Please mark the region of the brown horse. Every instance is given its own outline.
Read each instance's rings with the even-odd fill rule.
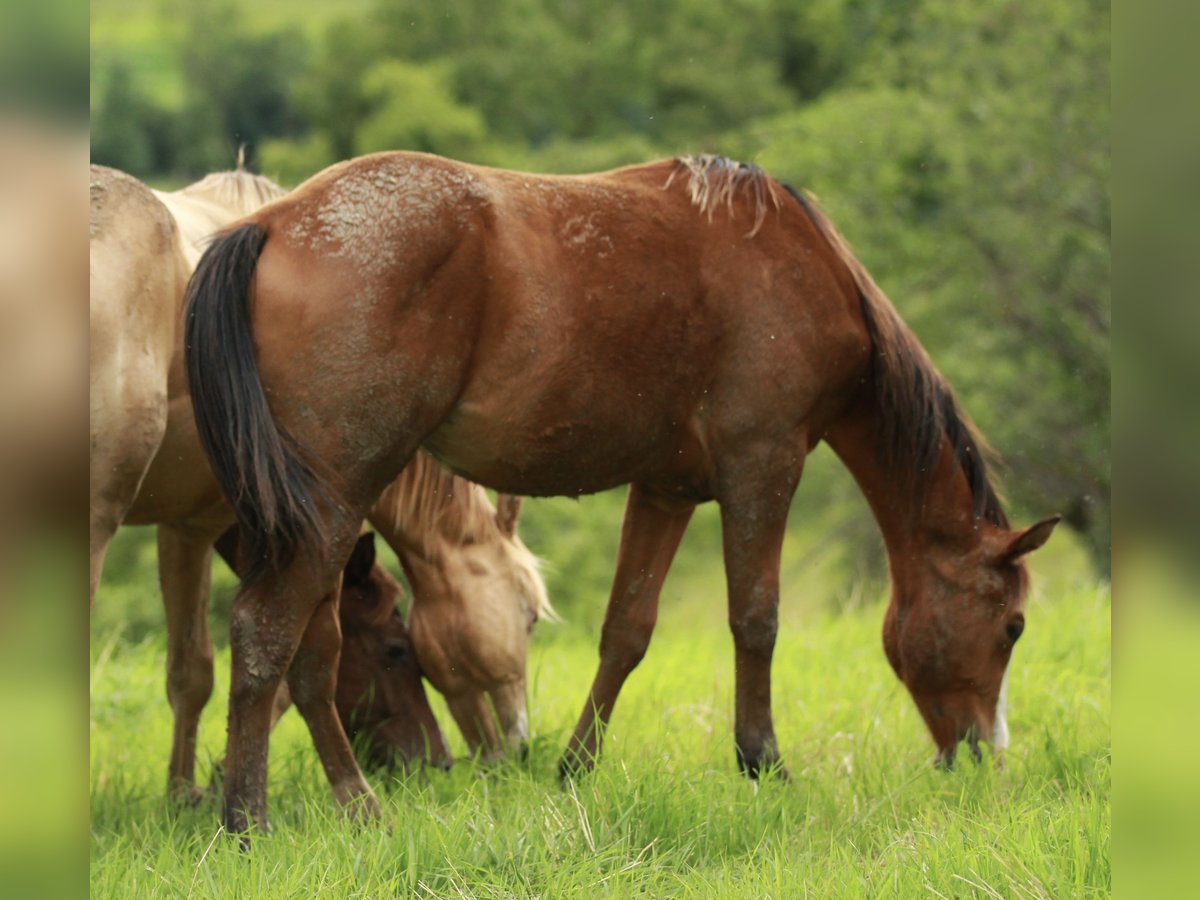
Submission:
[[[231,630],[234,657],[225,823],[233,830],[265,817],[266,737],[274,688],[298,651],[306,654],[313,682],[331,677],[337,636],[321,632],[315,610],[351,546],[362,512],[422,445],[457,472],[500,490],[532,495],[575,495],[631,483],[597,674],[560,768],[564,775],[591,766],[622,683],[644,655],[656,619],[659,588],[696,503],[715,499],[720,507],[736,670],[735,748],[739,765],[752,776],[780,762],[771,715],[770,665],[776,634],[780,553],[789,506],[808,452],[823,439],[838,453],[865,492],[885,538],[894,590],[884,625],[884,648],[948,762],[959,739],[1002,738],[1005,732],[999,701],[1013,643],[1022,631],[1026,575],[1020,558],[1046,541],[1057,519],[1011,531],[985,472],[983,445],[925,351],[816,205],[754,168],[715,157],[682,158],[570,178],[480,168],[422,154],[394,153],[357,158],[327,170],[216,240],[188,285],[187,365],[201,439],[260,561],[236,599]],[[337,758],[341,748],[314,731],[322,758]],[[370,797],[362,780],[344,783],[343,796]]]
[[[194,796],[194,747],[199,716],[212,687],[212,651],[207,622],[208,570],[213,543],[231,561],[233,534],[217,539],[234,519],[197,444],[176,330],[183,287],[202,241],[213,231],[284,192],[264,178],[239,171],[215,174],[177,193],[155,193],[121,172],[92,168],[92,464],[93,596],[108,539],[119,524],[158,524],[159,560],[168,625],[168,693],[177,719],[169,782],[177,793]],[[497,513],[481,488],[440,472],[438,465],[424,455],[416,460],[371,514],[399,554],[414,591],[413,610],[422,623],[420,650],[414,658],[431,657],[431,681],[445,693],[472,749],[492,756],[525,738],[524,679],[529,617],[552,615],[534,558],[515,535],[516,500],[504,497]],[[415,662],[406,662],[410,638],[399,614],[383,614],[400,589],[381,566],[355,567],[356,554],[345,574],[340,621],[346,644],[340,660],[336,702],[345,730],[367,734],[371,759],[417,758],[426,753],[434,764],[448,764],[449,752],[426,701]],[[395,522],[395,510],[405,504],[420,505],[422,515]],[[489,708],[482,725],[461,710]],[[492,623],[490,628],[464,631],[461,620]]]

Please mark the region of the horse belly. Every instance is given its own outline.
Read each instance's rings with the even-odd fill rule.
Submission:
[[[448,420],[425,441],[426,449],[454,472],[496,490],[530,496],[569,496],[592,493],[659,475],[666,461],[681,455],[672,448],[689,444],[685,428],[672,426],[671,417],[638,416],[627,403],[584,395],[584,403],[557,404],[551,407],[535,403],[514,411],[511,401],[492,411],[500,403],[476,402],[468,399],[458,405]]]

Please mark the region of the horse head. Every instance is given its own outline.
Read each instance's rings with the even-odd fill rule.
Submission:
[[[520,499],[501,495],[498,509],[492,509],[481,489],[471,486],[480,496],[479,515],[448,530],[444,526],[428,545],[429,554],[401,554],[414,594],[410,623],[417,655],[425,675],[442,694],[472,751],[488,760],[520,748],[529,735],[526,707],[526,666],[530,636],[538,618],[555,618],[535,558],[515,533]]]
[[[337,710],[349,737],[363,740],[368,761],[379,766],[420,761],[442,768],[448,767],[452,758],[427,699],[409,633],[395,603],[402,595],[401,585],[376,562],[373,533],[360,536],[344,571],[340,612],[343,640],[336,695]]]
[[[943,553],[930,552],[920,566],[899,566],[894,579],[895,590],[884,621],[883,642],[889,662],[912,696],[937,746],[937,763],[951,766],[959,740],[966,740],[976,760],[981,756],[979,740],[987,741],[998,754],[1008,745],[1006,709],[1008,670],[1013,648],[1025,629],[1025,606],[1028,577],[1021,557],[1045,544],[1059,519],[1056,515],[1018,532],[982,522],[979,540],[969,549]]]

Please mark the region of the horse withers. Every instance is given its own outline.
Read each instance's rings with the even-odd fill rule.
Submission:
[[[816,204],[755,168],[718,157],[685,157],[583,176],[542,176],[471,166],[423,154],[387,153],[339,163],[224,234],[208,249],[188,287],[187,366],[200,438],[260,562],[235,600],[232,630],[234,661],[225,821],[235,831],[265,817],[266,738],[272,695],[350,549],[363,513],[422,445],[457,473],[506,493],[571,496],[631,484],[595,680],[561,764],[564,776],[592,765],[619,690],[644,653],[656,620],[659,589],[696,503],[715,499],[720,507],[736,672],[734,737],[737,763],[751,775],[782,768],[771,716],[770,666],[776,634],[780,554],[789,507],[809,450],[826,439],[862,486],[885,538],[893,589],[883,633],[888,659],[916,702],[944,761],[961,740],[1005,739],[1001,698],[1013,644],[1022,631],[1027,579],[1021,558],[1047,540],[1057,518],[1011,530],[988,478],[984,445],[914,336]],[[313,655],[313,680],[331,676],[328,662]],[[317,745],[323,757],[341,752],[331,738]]]

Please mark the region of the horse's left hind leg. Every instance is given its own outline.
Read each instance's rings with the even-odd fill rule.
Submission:
[[[338,615],[338,594],[336,590],[323,600],[314,612],[291,664],[287,678],[292,700],[306,721],[337,802],[361,818],[378,818],[381,811],[375,795],[367,784],[355,759],[335,707],[336,681],[341,645],[341,633]]]
[[[230,640],[232,655],[227,752],[225,761],[223,819],[227,832],[243,833],[252,822],[265,829],[268,740],[278,688],[303,642],[309,655],[301,670],[309,676],[300,687],[311,716],[321,723],[320,712],[312,713],[326,678],[332,684],[337,672],[321,670],[331,664],[336,667],[340,638],[334,608],[332,635],[327,622],[328,595],[337,588],[340,566],[299,556],[281,573],[266,576],[261,582],[242,588],[235,600],[230,621]],[[343,731],[318,725],[313,731],[324,762],[330,740],[345,742],[344,757],[353,757]],[[329,551],[336,560],[344,547],[347,557],[354,530],[350,526]],[[313,655],[314,642],[333,647]],[[315,618],[318,624],[308,631]]]

